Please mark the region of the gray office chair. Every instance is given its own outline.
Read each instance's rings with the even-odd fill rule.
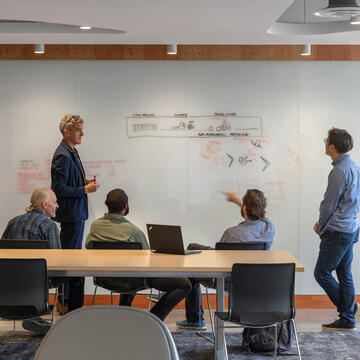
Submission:
[[[128,359],[137,360],[180,360],[171,334],[162,321],[152,314],[140,309],[120,306],[97,306],[95,307],[84,307],[71,312],[62,317],[46,335],[36,353],[34,360],[61,360],[65,359],[70,360]]]
[[[235,242],[231,243],[221,242],[217,242],[215,246],[215,250],[266,250],[266,242],[256,241],[249,241],[247,242]],[[213,337],[215,340],[214,326],[211,311],[208,288],[216,288],[215,279],[210,280],[208,279],[200,282],[205,288],[208,307],[210,321]],[[228,291],[230,286],[230,277],[225,280],[225,291]],[[214,340],[210,339],[205,335],[200,332],[196,333],[210,342],[214,343]]]

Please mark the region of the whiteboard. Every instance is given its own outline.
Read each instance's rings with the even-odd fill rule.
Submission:
[[[145,232],[146,223],[181,225],[186,244],[196,242],[214,246],[227,228],[242,221],[239,208],[225,201],[221,191],[237,191],[242,197],[247,188],[258,188],[264,191],[268,201],[267,216],[275,223],[276,233],[273,248],[289,250],[305,267],[305,273],[297,275],[297,294],[324,294],[313,278],[313,271],[317,257],[319,240],[311,228],[318,217],[318,208],[326,187],[331,161],[324,153],[323,139],[331,126],[346,128],[355,138],[355,148],[350,156],[360,164],[360,153],[356,145],[360,136],[358,116],[358,89],[360,64],[355,62],[258,62],[94,61],[1,61],[0,66],[0,107],[2,128],[0,147],[0,175],[3,180],[1,189],[0,224],[3,230],[10,218],[23,212],[34,186],[50,186],[50,162],[54,151],[62,138],[58,128],[60,118],[67,112],[79,114],[85,119],[85,135],[78,149],[89,179],[95,175],[101,186],[98,192],[89,195],[90,216],[85,229],[85,240],[91,221],[103,215],[106,210],[104,203],[107,192],[117,186],[128,192],[130,209],[129,219]],[[360,262],[355,249],[353,268],[356,286],[360,276]],[[162,135],[157,134],[163,125]]]

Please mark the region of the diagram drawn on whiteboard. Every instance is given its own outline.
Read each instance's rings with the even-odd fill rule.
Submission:
[[[262,118],[259,116],[241,116],[234,113],[216,113],[212,115],[196,116],[185,114],[176,114],[172,116],[157,116],[154,114],[136,114],[126,117],[128,138],[145,137],[203,138],[214,137],[262,137]]]

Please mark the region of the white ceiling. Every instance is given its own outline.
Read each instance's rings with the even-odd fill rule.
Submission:
[[[287,20],[283,14],[295,0],[60,0],[0,0],[0,19],[39,21],[51,23],[74,25],[90,25],[94,27],[125,31],[125,34],[95,34],[60,32],[53,33],[45,32],[38,33],[10,32],[0,25],[0,43],[15,43],[102,44],[165,44],[169,43],[186,44],[300,44],[304,43],[321,44],[360,44],[360,31],[343,32],[338,34],[290,36],[268,34],[267,31],[280,17],[280,21],[302,21],[304,7],[300,4],[292,7]],[[313,10],[327,6],[328,0],[308,0],[308,14]],[[309,14],[309,21],[315,20]]]

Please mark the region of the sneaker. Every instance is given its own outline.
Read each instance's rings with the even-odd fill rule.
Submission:
[[[40,335],[44,335],[50,330],[51,326],[51,324],[42,319],[30,319],[22,321],[22,325],[25,330],[28,330]]]
[[[202,319],[201,322],[189,322],[185,320],[183,321],[177,321],[176,324],[180,329],[195,330],[206,330],[206,324],[204,319]]]
[[[322,328],[325,330],[330,331],[355,331],[356,329],[356,325],[350,324],[341,319],[338,319],[331,323],[326,324],[322,324]]]
[[[146,297],[150,300],[152,301],[150,302],[157,303],[164,294],[166,292],[161,292],[160,290],[159,294],[152,294],[150,299],[150,296]]]
[[[149,296],[147,297],[148,299],[149,300],[153,303],[157,303],[159,301],[160,297],[159,295],[151,295],[151,297]]]

